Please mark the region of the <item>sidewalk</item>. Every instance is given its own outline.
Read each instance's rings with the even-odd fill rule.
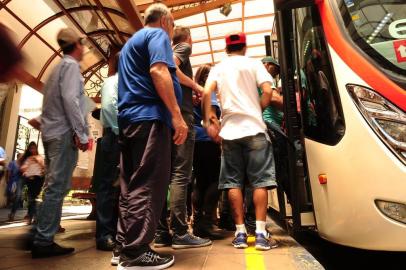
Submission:
[[[231,246],[231,241],[233,237],[233,232],[229,232],[226,239],[214,241],[213,246],[192,249],[174,250],[170,248],[162,248],[158,251],[175,255],[175,263],[170,270],[191,270],[195,269],[214,270],[241,270],[245,269],[256,270],[274,269],[289,270],[315,270],[324,269],[312,256],[282,229],[269,219],[270,230],[274,237],[279,243],[279,247],[268,251],[256,251],[253,246],[254,239],[250,238],[250,247],[244,250],[236,249]],[[95,222],[82,219],[63,220],[62,225],[67,231],[56,235],[56,241],[63,245],[72,246],[76,249],[73,254],[59,257],[32,260],[29,252],[18,250],[15,247],[17,241],[28,227],[0,228],[0,269],[24,270],[53,269],[62,270],[101,269],[117,269],[110,265],[111,253],[96,250],[94,237],[95,231]],[[68,207],[65,213],[80,212],[80,208],[72,208]]]
[[[10,208],[1,208],[0,211],[0,229],[6,227],[8,227],[16,225],[23,225],[25,224],[24,217],[27,213],[27,209],[20,209],[16,211],[15,217],[13,222],[8,222],[8,216],[10,212]],[[87,217],[91,210],[91,205],[73,205],[65,204],[63,207],[62,211],[62,215],[63,219],[68,217],[83,218]]]

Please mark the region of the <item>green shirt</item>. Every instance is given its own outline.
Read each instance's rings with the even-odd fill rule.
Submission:
[[[272,106],[267,106],[263,112],[263,117],[264,121],[272,123],[274,123],[278,126],[280,127],[282,124],[283,116],[283,112]],[[262,93],[262,92],[260,88],[258,88],[258,92],[261,97]]]

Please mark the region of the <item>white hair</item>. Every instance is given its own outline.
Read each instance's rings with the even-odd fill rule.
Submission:
[[[144,15],[144,19],[145,25],[152,23],[157,22],[161,17],[169,15],[171,13],[168,7],[165,5],[161,3],[153,3],[155,4],[151,4],[145,11]]]

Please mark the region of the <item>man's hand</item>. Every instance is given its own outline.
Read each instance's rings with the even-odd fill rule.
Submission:
[[[206,127],[206,129],[207,133],[212,140],[217,143],[220,143],[221,139],[219,135],[221,127],[219,120],[215,117],[211,117],[210,120],[209,124]]]
[[[88,150],[89,146],[89,143],[88,142],[84,144],[80,142],[80,139],[79,138],[75,133],[74,138],[74,142],[76,147],[80,150],[84,152]]]
[[[193,88],[192,89],[194,92],[195,93],[199,96],[201,96],[204,90],[204,88],[198,84],[196,83],[195,83]]]
[[[30,125],[34,128],[38,130],[40,130],[41,126],[41,122],[38,121],[37,118],[33,118],[29,120],[28,123]]]
[[[172,124],[175,132],[174,133],[173,139],[175,144],[178,145],[180,145],[184,143],[187,137],[188,133],[188,127],[185,122],[181,116],[174,116],[176,117],[172,117]]]

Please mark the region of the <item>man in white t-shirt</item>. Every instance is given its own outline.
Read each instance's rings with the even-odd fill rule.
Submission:
[[[276,186],[272,147],[266,132],[266,126],[262,117],[262,110],[271,103],[273,91],[272,87],[273,79],[260,61],[246,57],[246,36],[243,32],[226,35],[226,50],[228,57],[223,60],[212,69],[207,80],[202,101],[202,106],[204,113],[204,125],[209,135],[213,138],[220,136],[222,140],[222,152],[221,169],[219,183],[219,189],[227,189],[236,227],[235,238],[232,243],[235,248],[247,248],[247,233],[244,223],[243,196],[244,180],[247,179],[254,190],[253,194],[256,213],[256,237],[255,246],[257,250],[268,250],[277,246],[276,242],[267,235],[266,226],[267,190]],[[217,119],[210,109],[211,104],[210,99],[212,91],[217,91],[222,113],[221,120],[221,130]],[[258,93],[259,86],[264,94],[260,97]]]

